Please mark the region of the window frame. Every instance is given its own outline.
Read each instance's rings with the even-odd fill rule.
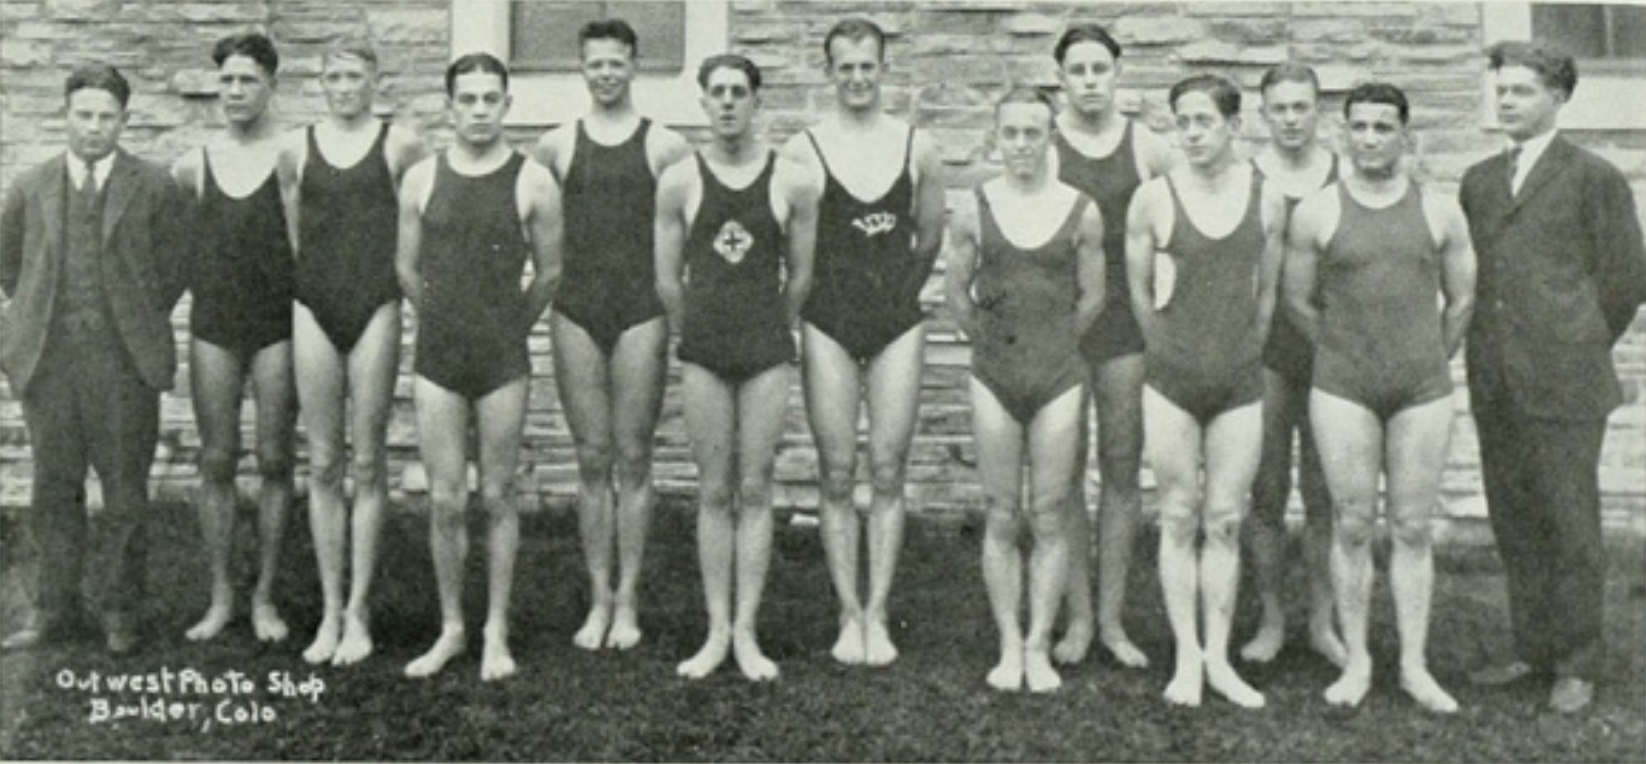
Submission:
[[[709,124],[699,105],[695,66],[704,58],[729,49],[729,0],[683,0],[685,9],[683,65],[679,73],[638,72],[631,87],[638,111],[664,124],[679,127],[700,127]],[[588,111],[589,105],[587,89],[580,72],[527,70],[511,73],[511,91],[515,100],[505,123],[510,126],[541,127],[571,122]],[[510,0],[462,0],[460,14],[455,0],[450,14],[452,54],[482,51],[507,60],[510,47]]]
[[[1559,127],[1563,129],[1586,130],[1646,130],[1646,88],[1641,87],[1646,68],[1646,59],[1609,60],[1578,58],[1579,83],[1572,98],[1561,110]],[[1485,2],[1481,5],[1483,37],[1487,45],[1506,40],[1528,40],[1532,38],[1532,2]],[[1494,106],[1495,98],[1489,73],[1483,74],[1483,125],[1489,129],[1499,129]]]

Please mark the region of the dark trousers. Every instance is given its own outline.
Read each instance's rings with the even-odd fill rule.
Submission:
[[[37,624],[46,628],[79,616],[82,569],[90,567],[90,595],[105,629],[135,628],[144,590],[145,545],[142,531],[149,513],[148,480],[158,438],[159,394],[142,380],[123,348],[112,342],[55,341],[21,399],[33,451],[33,502],[30,528],[40,565],[34,600]],[[95,535],[89,532],[85,487],[89,467],[95,470],[102,485],[103,505]]]
[[[1605,559],[1600,510],[1598,465],[1605,432],[1605,421],[1559,421],[1530,419],[1507,406],[1476,405],[1474,410],[1489,517],[1507,577],[1512,632],[1518,657],[1536,668],[1563,676],[1595,680],[1602,646],[1604,570]]]

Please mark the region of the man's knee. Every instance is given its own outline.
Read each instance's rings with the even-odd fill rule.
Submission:
[[[1058,495],[1036,498],[1031,507],[1030,518],[1031,531],[1037,539],[1045,539],[1062,534],[1066,524],[1068,512],[1067,508],[1071,497],[1069,493],[1064,492]]]
[[[202,480],[215,484],[232,483],[236,475],[238,460],[234,450],[215,446],[201,448],[198,457],[198,467]]]
[[[1390,535],[1393,542],[1404,547],[1417,548],[1428,548],[1432,542],[1432,512],[1427,509],[1416,509],[1391,506],[1390,519]]]
[[[851,505],[855,486],[855,464],[853,459],[844,455],[836,455],[835,457],[822,459],[820,466],[820,489],[824,503],[834,506]]]
[[[1232,545],[1237,543],[1245,509],[1239,502],[1224,501],[1222,502],[1209,502],[1205,505],[1202,524],[1207,544]]]
[[[1338,545],[1353,547],[1368,545],[1374,540],[1376,530],[1375,517],[1375,503],[1368,501],[1338,501],[1336,507],[1333,537]]]
[[[750,477],[741,481],[738,488],[738,504],[740,511],[762,511],[770,508],[773,494],[772,483],[769,477]]]
[[[581,439],[576,446],[576,453],[579,475],[584,482],[604,485],[609,482],[613,465],[614,450],[610,441],[603,437]]]
[[[293,460],[290,449],[284,444],[270,444],[260,446],[257,453],[257,467],[259,475],[264,481],[273,481],[282,482],[291,480],[293,472]]]
[[[618,443],[615,465],[615,472],[620,483],[627,486],[635,486],[648,481],[650,477],[652,454],[649,439],[624,439]]]
[[[998,539],[1015,540],[1019,531],[1021,520],[1016,503],[1001,497],[987,497],[984,512],[985,531],[988,536]]]
[[[1181,500],[1174,502],[1169,502],[1163,497],[1159,513],[1159,523],[1162,540],[1178,545],[1191,545],[1198,535],[1200,524],[1196,516],[1195,505],[1190,501]]]
[[[444,532],[450,532],[461,528],[465,520],[468,492],[458,485],[433,485],[429,493],[431,520],[436,528]]]
[[[317,488],[336,492],[342,490],[345,474],[346,463],[344,455],[340,449],[330,446],[322,446],[311,440],[310,445],[309,464],[310,482]]]
[[[904,488],[906,477],[906,460],[900,456],[896,458],[885,458],[874,460],[871,471],[871,480],[872,490],[877,496],[895,498],[901,497]]]
[[[385,454],[381,449],[369,447],[357,447],[353,455],[352,468],[357,487],[379,487],[386,486],[387,480],[387,471]]]
[[[699,490],[699,499],[700,511],[720,515],[729,515],[733,507],[733,497],[732,492],[728,486],[718,483],[701,483]]]

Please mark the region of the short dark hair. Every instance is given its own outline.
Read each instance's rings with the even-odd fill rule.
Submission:
[[[587,42],[594,40],[613,40],[627,45],[631,58],[638,58],[640,54],[637,34],[629,23],[619,18],[607,18],[590,21],[581,28],[578,34],[579,55],[581,56]]]
[[[1114,59],[1119,59],[1122,54],[1122,47],[1103,27],[1095,23],[1085,23],[1068,28],[1059,39],[1054,48],[1053,54],[1056,62],[1061,65],[1064,61],[1068,49],[1081,42],[1096,42],[1108,49]]]
[[[1180,98],[1189,93],[1200,92],[1209,96],[1220,113],[1226,118],[1238,116],[1241,106],[1241,93],[1237,86],[1227,78],[1217,74],[1203,73],[1180,80],[1169,90],[1169,103],[1174,113]]]
[[[1286,82],[1305,84],[1309,85],[1317,98],[1320,92],[1320,86],[1318,76],[1314,69],[1306,65],[1293,62],[1285,62],[1271,67],[1265,71],[1261,79],[1259,88],[1261,93],[1266,96],[1269,88]]]
[[[831,45],[837,39],[845,39],[849,41],[859,41],[865,39],[872,39],[876,42],[879,60],[884,61],[885,53],[885,34],[881,27],[868,19],[858,18],[848,18],[837,23],[826,33],[823,43],[826,61],[833,64]]]
[[[758,66],[745,56],[733,53],[725,53],[707,57],[700,65],[697,76],[697,81],[701,88],[707,88],[710,76],[716,69],[727,68],[743,72],[747,78],[752,92],[758,92],[762,83],[761,74]]]
[[[126,79],[115,67],[102,64],[89,64],[76,68],[66,79],[64,89],[65,103],[77,90],[88,89],[97,89],[107,91],[116,99],[122,110],[126,109],[130,96],[130,86]]]
[[[1505,41],[1494,44],[1487,50],[1488,68],[1495,72],[1505,67],[1521,66],[1535,72],[1547,88],[1562,91],[1568,99],[1572,96],[1578,81],[1578,73],[1575,61],[1571,55],[1541,42],[1533,41]]]
[[[486,73],[495,74],[500,77],[503,88],[507,91],[509,83],[509,68],[498,58],[482,51],[463,55],[452,62],[448,67],[445,74],[445,85],[448,98],[454,94],[455,82],[459,75],[471,73]]]
[[[1055,100],[1044,90],[1037,87],[1025,85],[1018,85],[1010,88],[996,103],[994,109],[997,118],[1001,107],[1012,104],[1037,104],[1045,106],[1054,118],[1058,111]]]
[[[1391,84],[1382,82],[1367,82],[1356,86],[1347,95],[1344,103],[1343,114],[1347,118],[1353,105],[1360,104],[1375,104],[1390,105],[1396,107],[1401,124],[1406,125],[1409,121],[1409,101],[1401,89]]]
[[[212,49],[211,58],[216,66],[221,67],[227,59],[233,56],[243,56],[251,59],[268,75],[272,77],[277,73],[279,65],[278,51],[272,41],[265,34],[253,32],[228,36],[219,40]]]

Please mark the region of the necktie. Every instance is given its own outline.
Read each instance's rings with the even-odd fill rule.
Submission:
[[[1514,146],[1508,152],[1508,176],[1509,188],[1512,196],[1518,192],[1518,165],[1520,156],[1522,149],[1518,146]]]
[[[95,171],[95,163],[91,161],[83,162],[84,178],[79,190],[80,194],[88,199],[95,199],[99,191]]]

